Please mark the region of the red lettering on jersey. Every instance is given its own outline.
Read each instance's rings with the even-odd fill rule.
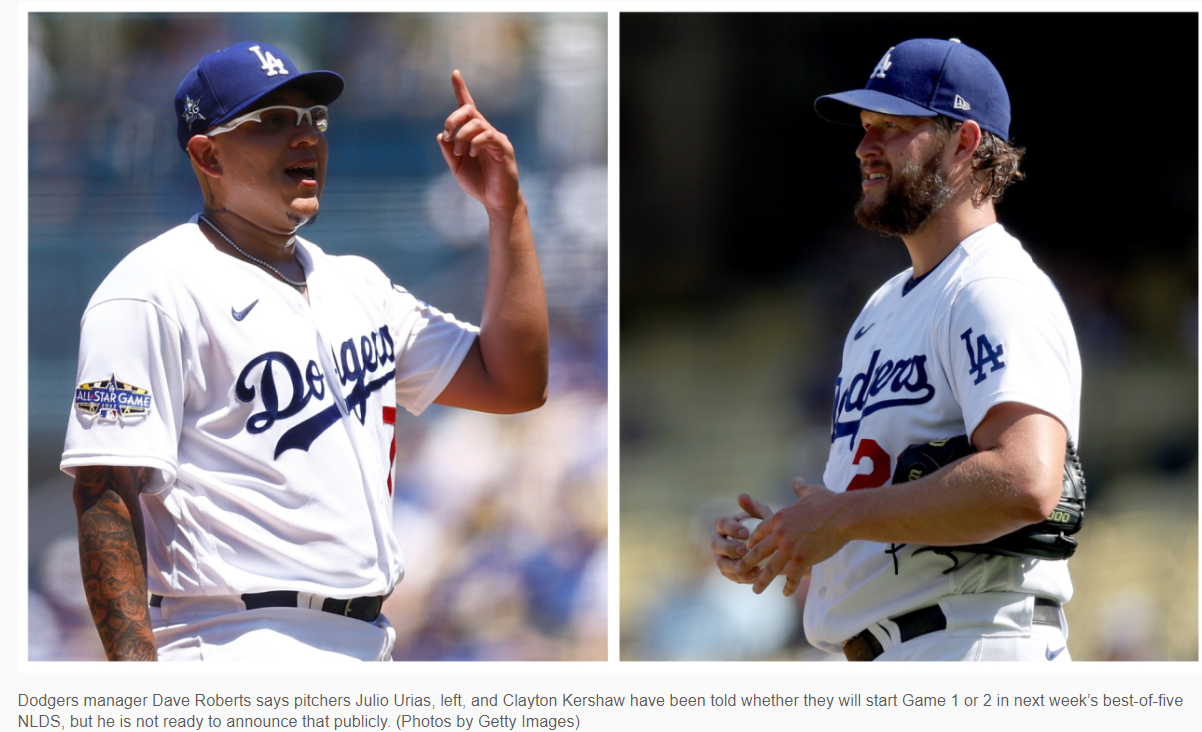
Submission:
[[[864,457],[871,459],[873,468],[871,473],[855,475],[846,490],[848,491],[879,487],[889,482],[891,475],[890,469],[891,465],[890,456],[873,439],[862,439],[853,461],[853,465],[859,465]]]
[[[396,434],[395,429],[397,409],[395,407],[383,406],[383,423],[393,425],[393,434],[391,443],[389,473],[387,483],[390,497],[393,491],[392,480],[392,472],[395,458],[396,446]]]

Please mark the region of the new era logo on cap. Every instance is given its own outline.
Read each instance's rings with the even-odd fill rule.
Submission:
[[[820,97],[815,102],[816,112],[823,118],[836,123],[859,125],[859,112],[865,110],[893,116],[933,117],[943,115],[959,121],[974,120],[984,129],[1004,139],[1009,139],[1010,107],[1007,91],[998,71],[983,54],[957,40],[915,39],[903,42],[889,49],[874,68],[864,88]]]

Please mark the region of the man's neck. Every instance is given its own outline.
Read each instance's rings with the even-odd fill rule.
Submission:
[[[916,232],[902,237],[911,257],[913,268],[913,278],[921,277],[933,269],[965,239],[975,232],[998,221],[991,200],[977,205],[968,199],[952,200]]]
[[[204,216],[237,244],[243,250],[261,259],[277,266],[295,264],[295,231],[272,231],[256,225],[244,218],[223,208],[213,209],[205,207]]]

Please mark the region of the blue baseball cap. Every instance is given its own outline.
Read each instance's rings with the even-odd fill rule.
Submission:
[[[820,117],[834,123],[860,125],[860,109],[895,116],[933,117],[941,114],[959,121],[974,120],[984,129],[1007,141],[1011,116],[1008,94],[998,71],[983,54],[957,40],[915,39],[906,41],[889,49],[873,70],[864,89],[823,96],[815,100],[815,110]]]
[[[284,53],[272,45],[251,41],[244,41],[204,57],[185,77],[175,93],[175,111],[177,119],[177,135],[181,148],[186,150],[188,139],[245,112],[262,97],[282,87],[303,89],[311,95],[317,104],[329,104],[339,97],[344,87],[344,80],[332,71],[316,71],[301,73]]]

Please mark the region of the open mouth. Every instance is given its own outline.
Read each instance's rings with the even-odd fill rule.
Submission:
[[[285,174],[296,180],[302,182],[315,182],[316,170],[316,166],[311,164],[292,166],[285,169]]]
[[[862,180],[861,184],[865,189],[870,188],[874,188],[885,183],[889,173],[882,171],[862,171]]]

